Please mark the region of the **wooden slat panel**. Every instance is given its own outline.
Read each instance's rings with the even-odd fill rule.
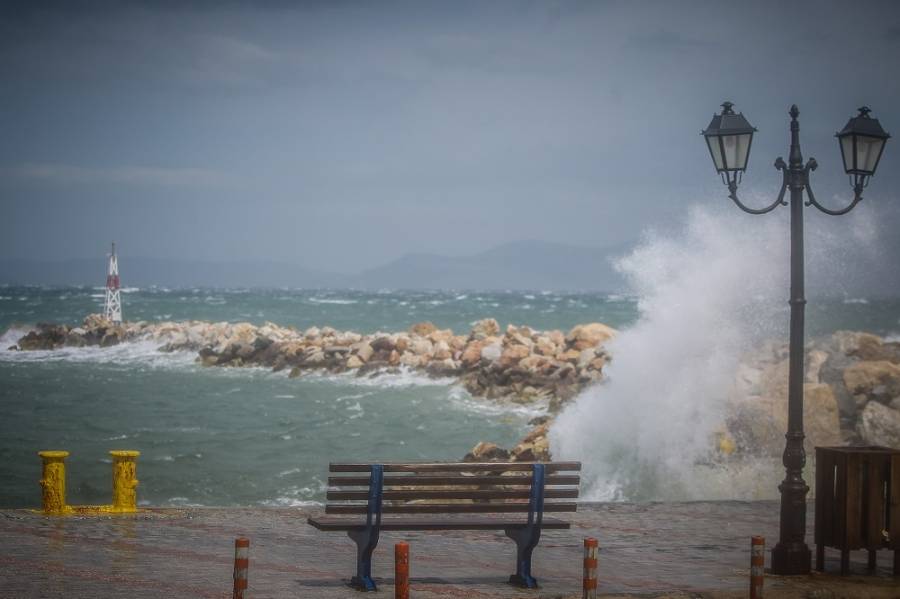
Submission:
[[[382,514],[414,514],[467,513],[505,513],[528,512],[529,508],[528,503],[484,503],[480,504],[417,504],[383,505]],[[326,514],[367,514],[367,507],[363,505],[338,505],[332,504],[325,507]],[[558,503],[545,503],[543,512],[547,513],[552,512],[577,512],[577,504],[572,502],[560,502]]]
[[[890,475],[890,485],[889,487],[890,499],[889,503],[890,507],[889,517],[890,521],[890,548],[896,551],[900,551],[900,453],[896,453],[891,456]]]
[[[506,476],[495,475],[455,476],[393,475],[385,476],[383,483],[385,487],[396,486],[438,486],[461,485],[490,485],[513,486],[531,486],[531,472],[522,475]],[[328,478],[328,485],[332,487],[367,487],[369,483],[369,476],[334,476]],[[545,479],[545,487],[560,485],[580,485],[580,479],[579,475],[547,475]]]
[[[389,531],[406,530],[432,531],[439,530],[501,530],[512,527],[523,526],[527,523],[524,518],[511,519],[507,518],[453,519],[430,519],[384,518],[381,523],[381,529]],[[333,517],[311,517],[307,520],[309,524],[320,530],[327,531],[338,531],[365,528],[365,521],[355,518]],[[542,528],[549,529],[570,529],[570,523],[553,518],[543,518]]]
[[[819,544],[824,543],[823,536],[824,504],[825,498],[824,494],[825,484],[825,470],[827,461],[825,448],[815,447],[816,462],[815,501],[814,543]]]
[[[533,464],[529,462],[497,463],[434,462],[432,463],[384,463],[384,472],[439,472],[444,471],[448,472],[479,471],[501,472],[514,471],[531,471]],[[329,472],[371,472],[371,463],[330,463]],[[544,464],[546,472],[573,471],[581,471],[581,462],[549,462]]]
[[[862,508],[862,479],[861,456],[857,454],[849,454],[847,458],[847,470],[846,477],[847,485],[845,509],[847,549],[857,549],[862,547]]]
[[[414,489],[412,490],[389,490],[383,491],[382,496],[384,500],[418,500],[441,499],[481,499],[485,500],[496,499],[530,499],[530,490],[501,490],[467,489],[446,490]],[[351,500],[364,501],[368,500],[368,491],[328,491],[326,496],[328,500]],[[545,499],[574,499],[578,497],[578,489],[545,489],[544,495]]]
[[[829,449],[822,449],[823,466],[817,465],[817,469],[821,468],[823,487],[821,501],[821,520],[822,534],[819,538],[818,525],[816,535],[819,542],[832,547],[837,543],[835,529],[835,503],[836,497],[835,480],[835,472],[836,466],[835,453]],[[817,520],[819,516],[819,510],[817,506]]]
[[[884,489],[885,475],[884,468],[887,462],[883,455],[869,455],[867,467],[867,481],[865,497],[867,514],[864,533],[864,546],[871,550],[880,549],[883,545],[882,535],[885,507]]]
[[[833,514],[834,518],[834,536],[835,546],[839,548],[845,547],[847,543],[847,512],[846,507],[847,485],[847,456],[845,453],[835,454],[835,462],[836,466],[835,473],[836,481],[835,486],[836,490]]]

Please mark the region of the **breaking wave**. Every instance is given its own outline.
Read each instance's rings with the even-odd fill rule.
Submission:
[[[608,345],[613,358],[605,370],[606,381],[585,391],[558,418],[550,433],[552,451],[557,459],[574,458],[583,462],[587,499],[602,500],[754,499],[775,497],[783,471],[779,458],[747,456],[725,460],[716,453],[716,436],[724,428],[726,400],[733,388],[741,356],[768,339],[788,337],[789,237],[787,216],[754,219],[734,209],[718,213],[692,208],[682,231],[674,235],[648,234],[639,247],[616,265],[638,296],[639,320]],[[847,235],[835,235],[824,225],[809,231],[808,273],[820,284],[842,278],[847,263],[834,261],[833,256],[845,256],[863,238],[870,246],[876,239],[870,220],[850,221]]]

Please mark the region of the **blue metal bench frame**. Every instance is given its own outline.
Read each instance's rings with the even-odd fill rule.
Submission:
[[[357,574],[351,580],[351,585],[363,591],[376,591],[376,585],[371,576],[371,556],[379,540],[382,509],[383,485],[383,465],[374,463],[371,467],[366,520],[366,528],[348,531],[348,536],[357,544]]]
[[[504,533],[516,542],[517,548],[516,573],[510,576],[509,583],[526,588],[537,588],[537,582],[531,573],[531,560],[533,551],[539,542],[543,517],[544,499],[544,480],[545,470],[543,464],[534,464],[529,503],[529,511],[527,524],[523,527],[507,528]]]
[[[528,517],[527,522],[523,525],[505,528],[504,533],[515,542],[517,547],[516,572],[509,577],[509,584],[531,589],[538,587],[537,581],[532,575],[531,562],[532,554],[540,539],[544,508],[545,468],[543,464],[533,464]],[[357,544],[357,573],[351,580],[351,585],[361,591],[373,591],[377,590],[371,575],[371,564],[372,554],[379,540],[381,524],[383,492],[383,464],[372,464],[369,484],[366,523],[365,528],[348,531],[348,536]]]

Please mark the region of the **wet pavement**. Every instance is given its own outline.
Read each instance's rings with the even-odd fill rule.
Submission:
[[[0,510],[0,597],[80,597],[103,598],[184,597],[223,598],[231,596],[235,537],[250,538],[249,597],[357,598],[362,596],[345,585],[355,567],[355,547],[345,534],[320,532],[305,523],[310,510],[285,508],[149,509],[135,515],[84,517],[47,517],[25,510]],[[580,597],[583,537],[596,536],[601,546],[598,573],[600,594],[655,596],[678,589],[685,596],[742,596],[748,585],[751,535],[764,535],[769,549],[777,538],[778,502],[695,502],[636,504],[582,504],[569,531],[544,531],[532,565],[542,588],[530,591],[510,587],[505,581],[514,568],[514,543],[498,532],[383,533],[373,560],[373,573],[382,597],[393,597],[393,543],[403,540],[410,544],[411,597],[520,598],[524,597]],[[892,553],[881,551],[876,572],[866,573],[866,553],[854,552],[851,559],[852,580],[862,580],[885,597],[900,596],[900,580],[891,577]],[[767,587],[775,592],[807,584],[814,591],[838,582],[839,553],[827,551],[826,572],[835,576],[767,577]],[[812,543],[813,511],[810,505],[808,543]],[[808,595],[805,590],[799,596],[834,597],[854,594]]]

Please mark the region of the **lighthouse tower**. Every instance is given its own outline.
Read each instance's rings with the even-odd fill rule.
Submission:
[[[120,284],[115,242],[113,242],[109,260],[104,311],[104,316],[113,322],[117,323],[122,321],[122,313],[120,291]]]

